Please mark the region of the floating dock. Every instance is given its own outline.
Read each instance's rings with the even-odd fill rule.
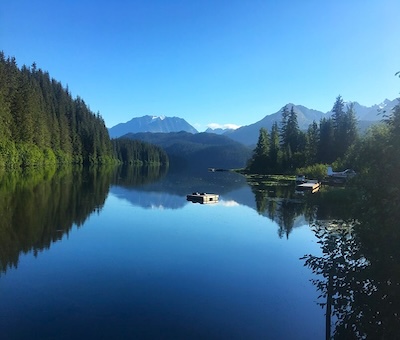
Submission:
[[[309,192],[313,193],[317,192],[320,188],[321,187],[321,183],[316,180],[308,180],[307,182],[300,184],[299,183],[296,187],[296,191]]]
[[[196,203],[206,204],[211,203],[217,203],[219,198],[219,195],[210,193],[196,193],[198,192],[187,195],[187,200]]]

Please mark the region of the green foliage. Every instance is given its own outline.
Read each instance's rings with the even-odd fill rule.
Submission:
[[[56,163],[101,163],[115,161],[108,132],[103,120],[99,114],[93,114],[80,97],[74,100],[68,91],[58,82],[50,77],[48,73],[36,68],[36,63],[30,68],[23,66],[19,69],[14,58],[5,58],[4,53],[0,52],[0,151],[0,167],[14,168]]]
[[[334,126],[333,121],[330,117],[329,119],[323,118],[320,122],[320,129],[319,127],[320,132],[319,143],[318,148],[317,161],[324,163],[332,163],[335,159],[336,150],[335,152]]]
[[[322,180],[327,174],[327,165],[325,164],[315,164],[304,167],[296,169],[296,173],[304,175],[308,178],[310,178]]]
[[[307,164],[312,164],[316,163],[318,155],[318,148],[320,140],[320,131],[318,125],[314,120],[313,122],[309,127],[307,131],[306,138],[306,148],[305,148]]]
[[[365,205],[370,205],[376,207],[381,213],[397,211],[400,204],[400,183],[399,179],[400,159],[400,107],[398,104],[390,114],[383,124],[372,128],[365,137],[357,141],[351,149],[346,158],[346,161],[352,160],[360,175],[357,179],[357,183],[363,195]]]
[[[248,167],[251,172],[260,173],[260,174],[267,173],[269,158],[270,146],[270,142],[268,133],[265,128],[261,128],[260,130],[258,142],[256,147],[252,158],[249,162]]]
[[[290,112],[287,106],[283,107],[282,114],[281,125],[279,131],[276,122],[272,127],[267,149],[264,141],[269,132],[260,130],[259,140],[252,159],[248,163],[246,171],[252,173],[268,174],[275,173],[286,173],[293,174],[296,168],[302,168],[318,163],[330,164],[339,158],[343,159],[358,139],[357,132],[354,108],[353,104],[348,105],[345,113],[344,108],[344,103],[342,97],[338,96],[332,110],[333,114],[331,118],[323,118],[318,125],[315,121],[311,124],[306,132],[300,131],[298,126],[297,115],[292,105]],[[309,171],[317,174],[319,178],[323,178],[326,174],[326,170],[322,176],[322,169],[317,167]],[[268,156],[263,155],[262,150],[268,149]]]
[[[164,150],[157,146],[147,143],[136,140],[133,140],[125,138],[121,138],[117,139],[113,139],[112,142],[114,154],[121,162],[125,164],[136,165],[168,165],[169,162],[168,157]]]

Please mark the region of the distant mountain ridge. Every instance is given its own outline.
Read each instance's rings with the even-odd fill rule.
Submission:
[[[121,123],[114,126],[108,129],[111,138],[117,138],[130,133],[150,132],[157,133],[162,133],[177,132],[184,131],[190,133],[199,133],[196,129],[182,118],[177,117],[155,116],[146,115],[141,117],[136,117],[125,123]]]
[[[235,129],[215,129],[207,128],[206,133],[222,135],[248,146],[254,146],[258,138],[260,128],[266,128],[269,132],[274,122],[280,123],[281,119],[281,114],[283,107],[287,106],[290,110],[292,106],[297,114],[298,125],[301,130],[306,130],[313,121],[319,122],[324,117],[329,118],[331,115],[331,110],[325,113],[321,111],[310,109],[302,105],[297,105],[289,102],[276,112],[268,115],[255,123]],[[194,134],[199,133],[194,127],[181,118],[160,116],[161,117],[147,115],[147,116],[134,118],[128,122],[119,124],[109,129],[110,137],[117,138],[129,133],[151,132],[162,133],[178,132],[183,131]],[[396,99],[392,100],[386,99],[381,103],[369,107],[362,105],[357,102],[353,102],[360,131],[365,131],[368,127],[384,118],[384,114],[389,112],[400,102]]]
[[[292,106],[297,115],[298,125],[301,130],[306,130],[311,123],[315,120],[317,123],[323,118],[329,118],[332,114],[331,110],[325,113],[317,110],[310,109],[304,106],[288,103],[278,111],[265,117],[259,121],[249,125],[241,127],[235,130],[224,133],[224,135],[231,137],[230,138],[246,145],[256,145],[260,128],[266,128],[269,132],[274,122],[280,122],[282,109],[287,106],[290,110]],[[360,130],[364,130],[373,124],[383,119],[383,112],[389,113],[399,102],[397,99],[391,101],[391,100],[386,99],[382,103],[368,107],[362,105],[354,101],[354,109]]]
[[[280,110],[272,114],[266,116],[258,122],[245,126],[243,126],[233,131],[228,132],[224,134],[234,140],[246,145],[251,145],[256,144],[259,134],[260,128],[266,128],[269,132],[273,124],[281,121],[281,113],[284,105]],[[323,112],[307,108],[301,105],[297,105],[290,103],[286,105],[290,110],[292,106],[297,115],[298,125],[299,123],[299,128],[303,130],[308,128],[308,125],[314,120],[318,122],[322,117],[326,115]]]
[[[222,128],[214,128],[216,129],[211,128],[207,128],[205,131],[206,133],[223,134],[231,132],[232,132],[236,129],[224,128],[226,129]]]

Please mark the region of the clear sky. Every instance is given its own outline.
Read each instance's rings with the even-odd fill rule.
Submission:
[[[331,109],[336,98],[340,93],[345,101],[355,101],[368,106],[382,102],[386,98],[393,99],[399,96],[400,79],[393,75],[400,69],[400,0],[201,0],[107,0],[13,0],[3,2],[0,8],[0,49],[8,56],[14,56],[19,66],[36,64],[69,89],[73,96],[81,96],[93,111],[102,115],[108,127],[145,115],[180,116],[202,132],[210,124],[249,125],[276,111],[289,102],[326,112]]]

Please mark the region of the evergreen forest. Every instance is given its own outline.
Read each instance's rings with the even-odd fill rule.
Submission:
[[[320,122],[311,124],[306,132],[300,131],[297,124],[297,118],[292,109],[284,108],[282,112],[282,120],[280,126],[276,123],[272,128],[270,133],[265,129],[260,129],[259,140],[246,169],[250,173],[264,174],[301,172],[320,179],[326,175],[327,163],[338,169],[352,168],[358,173],[353,182],[358,189],[359,205],[370,213],[374,210],[382,215],[382,219],[392,218],[398,220],[400,201],[400,183],[399,179],[400,159],[400,104],[396,105],[390,112],[382,112],[382,122],[371,127],[367,133],[361,136],[357,134],[355,115],[352,104],[345,107],[342,97],[338,95],[332,110],[333,114],[331,118],[324,118]]]
[[[357,123],[353,105],[352,103],[346,106],[341,96],[338,96],[334,104],[331,117],[322,119],[319,123],[315,122],[309,125],[307,131],[301,131],[298,125],[296,113],[292,107],[285,106],[282,110],[280,125],[276,121],[269,132],[264,128],[260,129],[258,141],[252,157],[249,161],[247,166],[247,170],[252,173],[264,174],[283,173],[292,173],[301,167],[312,166],[319,163],[326,164],[331,164],[342,159],[358,139]]]
[[[103,119],[99,113],[93,113],[81,97],[73,98],[68,88],[63,87],[61,83],[50,77],[49,73],[42,70],[33,63],[31,67],[23,66],[19,68],[14,57],[5,57],[4,53],[0,51],[0,167],[14,169],[22,167],[62,164],[97,164],[126,163],[139,165],[148,164],[168,164],[168,158],[164,151],[157,147],[146,143],[134,141],[111,141]]]

